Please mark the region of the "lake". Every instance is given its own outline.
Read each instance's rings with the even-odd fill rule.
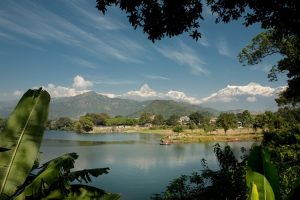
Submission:
[[[110,167],[109,173],[93,179],[93,185],[112,193],[119,193],[122,200],[149,199],[152,194],[162,192],[171,180],[183,174],[191,174],[192,172],[201,170],[201,158],[206,159],[208,164],[211,169],[217,169],[218,167],[216,158],[213,152],[213,147],[215,142],[184,144],[159,145],[161,135],[155,134],[127,133],[113,133],[89,135],[79,134],[71,132],[55,131],[46,131],[44,137],[41,147],[41,163],[59,156],[65,153],[77,152],[79,156],[75,164],[75,169]],[[227,144],[231,146],[236,156],[240,156],[240,147],[250,148],[253,142],[219,142],[222,146]]]

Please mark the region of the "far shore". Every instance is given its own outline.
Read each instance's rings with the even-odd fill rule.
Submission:
[[[185,129],[183,132],[179,133],[174,132],[171,128],[164,129],[153,127],[128,126],[119,126],[117,127],[94,127],[92,131],[88,133],[92,134],[115,133],[144,133],[159,134],[162,136],[162,140],[167,141],[170,143],[189,143],[194,142],[223,141],[237,142],[240,141],[261,141],[263,136],[261,130],[255,133],[252,129],[243,128],[241,129],[232,129],[228,130],[226,134],[223,129],[218,129],[215,131],[210,132],[206,132],[202,129],[193,129],[195,130]]]

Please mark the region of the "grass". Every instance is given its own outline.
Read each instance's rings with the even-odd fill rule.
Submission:
[[[167,128],[165,129],[157,127],[141,127],[138,126],[134,127],[94,127],[93,133],[121,132],[126,133],[136,133],[136,132],[148,134],[158,134],[162,135],[162,138],[166,139],[174,143],[186,143],[197,142],[220,141],[258,141],[262,140],[262,134],[260,130],[256,133],[253,132],[252,129],[231,129],[227,131],[226,136],[223,129],[218,129],[215,131],[206,133],[203,129],[196,129],[192,130],[188,129],[184,129],[184,131],[180,133],[173,132],[172,128]]]

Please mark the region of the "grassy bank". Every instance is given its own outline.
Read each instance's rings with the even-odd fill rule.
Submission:
[[[132,127],[126,127],[120,126],[122,127],[95,127],[91,133],[109,133],[113,132],[132,133],[136,132],[143,133],[159,134],[162,135],[162,138],[172,143],[184,143],[195,142],[218,141],[259,141],[262,139],[262,135],[261,131],[255,133],[250,129],[243,129],[227,130],[226,136],[223,129],[218,129],[218,130],[206,133],[203,129],[196,129],[192,130],[186,129],[180,133],[176,133],[170,128],[165,129],[144,127],[138,127],[140,126]]]

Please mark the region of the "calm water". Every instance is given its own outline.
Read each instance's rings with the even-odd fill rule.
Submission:
[[[205,158],[212,169],[217,169],[217,162],[213,150],[213,142],[185,144],[159,145],[160,136],[155,134],[143,134],[135,133],[125,134],[121,133],[92,135],[82,135],[74,133],[57,131],[46,131],[41,148],[42,153],[41,158],[42,162],[56,157],[65,153],[75,152],[80,155],[75,164],[75,169],[109,167],[110,169],[109,174],[103,175],[97,178],[93,179],[93,185],[101,188],[107,191],[121,194],[122,199],[127,200],[136,200],[149,199],[152,194],[162,192],[171,180],[183,174],[188,174],[201,169],[201,159]],[[238,157],[240,150],[242,146],[249,148],[253,142],[231,142],[225,143],[221,143],[221,145],[229,144]]]

